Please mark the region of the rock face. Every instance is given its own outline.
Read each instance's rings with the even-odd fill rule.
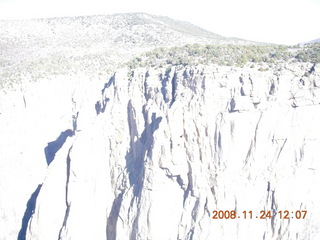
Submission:
[[[0,239],[75,239],[298,239],[318,239],[320,235],[319,205],[320,157],[320,91],[318,84],[320,77],[319,65],[292,63],[263,72],[255,68],[224,67],[213,65],[207,66],[173,67],[169,69],[119,69],[102,86],[79,77],[65,81],[64,77],[27,84],[19,90],[1,91],[1,124],[2,132],[0,153],[2,157],[0,181],[1,198]],[[220,215],[220,219],[212,219],[215,211],[236,211],[236,219],[227,219]],[[302,75],[311,69],[311,73],[307,78]],[[263,211],[272,215],[264,218]],[[299,216],[307,211],[305,218]]]

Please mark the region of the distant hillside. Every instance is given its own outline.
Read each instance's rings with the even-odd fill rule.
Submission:
[[[293,56],[287,53],[288,48],[278,48],[275,44],[268,46],[260,43],[234,38],[228,38],[205,30],[190,23],[176,20],[166,17],[140,13],[129,13],[104,16],[71,17],[14,21],[0,21],[0,86],[6,83],[26,81],[31,81],[52,76],[82,74],[98,79],[103,76],[133,59],[129,66],[152,66],[169,64],[216,63],[231,65],[236,64],[241,66],[249,62],[266,62],[268,58],[273,61],[280,59],[285,60]],[[301,53],[298,58],[306,61],[310,59],[314,62],[318,62],[318,46],[308,48],[308,53]],[[253,45],[259,45],[258,49],[249,47]],[[211,46],[222,46],[217,48]],[[313,52],[317,53],[315,58]],[[292,52],[297,52],[297,48]]]
[[[175,20],[169,18],[141,13],[129,13],[104,16],[71,17],[14,21],[0,21],[0,76],[3,81],[14,81],[24,79],[37,79],[51,75],[64,74],[72,72],[82,72],[86,74],[95,75],[113,69],[121,63],[141,54],[159,47],[168,47],[183,46],[187,44],[251,44],[253,42],[225,37],[209,32],[189,23]]]
[[[316,39],[315,39],[309,42],[309,43],[313,43],[320,42],[320,38]]]
[[[35,48],[41,48],[41,53],[48,52],[67,51],[71,52],[89,50],[99,53],[107,48],[119,51],[124,50],[128,53],[127,50],[148,49],[163,46],[178,46],[191,43],[212,44],[247,44],[252,42],[232,38],[228,38],[209,32],[189,23],[175,20],[165,17],[155,16],[142,13],[130,13],[126,14],[118,14],[106,16],[94,16],[62,18],[42,19],[19,21],[0,21],[0,31],[1,53],[13,53],[12,49],[23,49],[23,52],[19,51],[14,53],[22,55],[28,51],[28,58],[35,50]],[[39,58],[39,53],[35,55]]]
[[[217,34],[210,32],[192,24],[188,22],[181,21],[175,20],[171,18],[163,16],[151,16],[161,24],[165,24],[170,28],[184,34],[188,34],[193,36],[197,36],[206,37],[211,39],[215,39],[218,43],[221,41],[226,41],[231,40],[231,38],[227,38]]]
[[[306,44],[309,44],[316,43],[320,42],[320,38],[316,39],[306,42],[302,42],[298,44],[301,46],[302,46]]]

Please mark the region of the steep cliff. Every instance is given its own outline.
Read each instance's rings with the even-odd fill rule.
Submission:
[[[269,64],[267,69],[262,69],[260,65],[254,63],[241,67],[210,64],[203,65],[127,68],[117,68],[114,73],[100,76],[99,81],[82,72],[65,75],[54,75],[32,82],[25,81],[0,91],[0,124],[1,128],[0,147],[0,239],[142,239],[244,239],[248,240],[263,239],[278,240],[283,239],[318,239],[320,235],[319,205],[320,157],[320,64],[282,61],[276,64]],[[214,220],[215,211],[236,211],[235,219],[220,215]]]

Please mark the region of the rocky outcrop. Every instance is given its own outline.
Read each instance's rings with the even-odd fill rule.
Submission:
[[[293,63],[274,66],[267,71],[259,71],[258,67],[252,68],[223,67],[214,65],[202,66],[172,67],[168,69],[120,69],[99,88],[96,83],[76,79],[66,82],[49,81],[52,93],[34,90],[36,82],[19,92],[3,92],[0,99],[12,99],[5,103],[1,101],[1,126],[5,126],[6,141],[1,142],[2,169],[6,169],[5,174],[0,176],[1,196],[1,226],[6,226],[5,231],[0,233],[0,239],[15,239],[19,234],[19,239],[273,239],[318,239],[320,235],[318,212],[320,195],[317,185],[320,179],[319,150],[320,95],[318,83],[320,75],[319,65]],[[238,212],[236,219],[212,219],[214,210]],[[305,219],[297,219],[296,211],[307,211]],[[261,211],[270,211],[270,218],[260,219]],[[41,94],[45,94],[48,102],[41,102]],[[289,219],[284,219],[283,211],[289,211]]]

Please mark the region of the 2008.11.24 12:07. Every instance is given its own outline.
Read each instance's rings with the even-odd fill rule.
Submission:
[[[253,215],[253,211],[243,211],[239,216],[235,210],[228,211],[230,210],[221,211],[215,210],[216,211],[212,211],[213,215],[212,219],[264,219],[272,219],[270,218],[279,216],[280,219],[305,219],[307,214],[307,210],[302,210],[290,211],[286,210],[282,211],[273,211],[272,215],[271,210],[267,211],[263,210],[261,210],[259,214]]]

